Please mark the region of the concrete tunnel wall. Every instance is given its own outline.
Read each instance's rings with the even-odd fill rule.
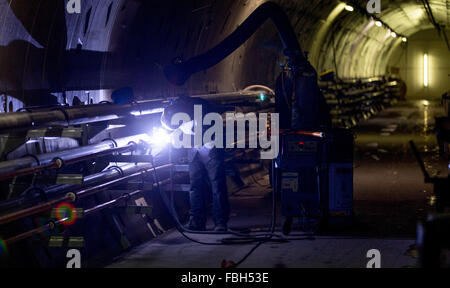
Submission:
[[[243,1],[182,1],[169,1],[162,4],[144,4],[145,8],[139,10],[147,17],[136,30],[132,25],[126,28],[132,33],[120,33],[117,40],[112,40],[110,48],[114,50],[120,50],[141,55],[146,51],[154,55],[147,58],[149,70],[147,75],[149,79],[155,79],[154,84],[148,83],[148,79],[137,79],[137,87],[145,87],[139,94],[145,98],[172,95],[182,92],[186,92],[195,94],[234,91],[253,84],[262,84],[273,86],[280,69],[280,65],[284,60],[282,45],[272,23],[268,22],[244,45],[217,66],[193,76],[185,86],[177,89],[167,84],[161,72],[161,66],[178,56],[186,59],[204,52],[218,43],[233,31],[255,9],[265,1]],[[334,61],[335,56],[339,78],[361,78],[384,75],[386,71],[386,54],[401,39],[385,38],[388,30],[382,29],[371,31],[367,30],[368,23],[374,24],[358,13],[351,13],[344,10],[344,5],[337,1],[276,1],[285,9],[297,34],[303,50],[307,51],[313,64],[319,72],[335,68]],[[325,21],[334,10],[336,15],[335,19],[329,19],[330,25]],[[336,51],[333,53],[333,34]],[[133,32],[143,37],[139,39]],[[162,19],[159,15],[166,15]],[[321,29],[321,37],[318,35]]]
[[[272,87],[280,69],[280,65],[284,60],[281,43],[272,23],[268,22],[244,45],[218,65],[204,72],[194,75],[183,87],[174,87],[167,82],[162,72],[162,66],[178,56],[187,59],[208,50],[227,36],[255,9],[265,1],[261,0],[233,0],[219,1],[201,0],[179,1],[175,0],[159,1],[119,0],[83,0],[81,14],[66,14],[67,38],[67,49],[74,49],[80,43],[83,50],[106,51],[118,51],[123,75],[127,75],[126,80],[116,85],[130,85],[134,87],[138,97],[142,99],[174,96],[180,93],[190,93],[195,94],[234,91],[253,84],[263,84]],[[374,21],[357,12],[346,11],[342,2],[329,0],[319,1],[305,1],[277,0],[287,13],[296,32],[303,50],[307,51],[311,61],[319,73],[329,69],[336,70],[339,78],[363,78],[387,74],[389,54],[401,43],[400,37],[392,38],[386,28],[375,27]],[[29,35],[8,7],[9,1],[0,0],[0,23],[3,23],[0,33],[0,44],[5,45],[16,39],[23,39],[39,46]],[[112,61],[109,56],[105,55],[98,67],[86,66],[98,72],[100,82],[114,74],[106,68]],[[89,95],[98,101],[107,99],[109,91],[92,91]],[[87,94],[77,91],[67,93],[68,99],[76,95],[84,102]],[[400,27],[392,27],[410,33],[426,27]],[[398,8],[387,11],[386,17],[398,17]],[[48,32],[48,39],[59,38],[54,36],[59,30],[55,29]],[[33,73],[35,78],[39,79],[41,71],[37,68]],[[115,89],[114,84],[108,84],[106,88]],[[360,8],[365,6],[364,1],[359,1]]]

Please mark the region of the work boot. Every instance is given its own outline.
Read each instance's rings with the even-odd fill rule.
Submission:
[[[228,228],[226,224],[216,224],[214,230],[214,231],[219,232],[223,232],[228,231]]]
[[[188,230],[195,231],[206,231],[206,226],[207,225],[198,223],[199,222],[194,220],[196,219],[191,218],[186,226],[187,231]]]

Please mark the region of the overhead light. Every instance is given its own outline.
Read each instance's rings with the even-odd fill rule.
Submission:
[[[405,37],[403,37],[402,40],[402,42],[407,42],[407,38]]]
[[[345,10],[346,10],[350,12],[354,11],[354,8],[352,6],[348,5],[345,6]]]
[[[377,21],[375,22],[376,26],[381,27],[382,25],[383,24],[379,21]]]
[[[428,54],[426,53],[424,53],[424,58],[423,62],[424,68],[423,67],[424,77],[424,87],[429,87],[429,77],[428,73],[429,67],[428,68],[429,63]]]
[[[395,38],[397,37],[397,34],[394,32],[392,32],[391,35],[394,39]]]

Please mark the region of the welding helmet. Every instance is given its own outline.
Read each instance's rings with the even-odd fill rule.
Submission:
[[[175,115],[177,113],[174,101],[170,101],[166,108],[165,107],[163,112],[161,116],[161,126],[170,131],[176,130],[179,126],[171,124],[171,120],[174,114]]]
[[[168,106],[164,110],[161,117],[161,124],[166,130],[173,131],[180,128],[184,133],[188,134],[192,134],[193,121],[188,122],[181,125],[181,123],[173,124],[171,122],[173,116],[178,113],[185,113],[189,115],[192,120],[193,118],[193,100],[188,96],[183,95],[177,99],[169,102]]]
[[[161,123],[164,128],[170,131],[171,131],[175,130],[179,128],[179,125],[175,125],[171,124],[172,117],[177,113],[183,112],[186,113],[186,100],[190,97],[182,95],[178,97],[180,98],[174,99],[170,99],[168,104],[164,110],[161,117]]]

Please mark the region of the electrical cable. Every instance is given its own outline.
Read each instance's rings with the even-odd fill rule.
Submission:
[[[237,245],[248,244],[257,242],[244,257],[233,265],[234,268],[241,264],[260,246],[264,243],[269,242],[285,243],[289,241],[300,240],[312,240],[313,234],[305,234],[293,235],[298,236],[301,238],[295,238],[291,237],[287,238],[275,233],[276,221],[276,191],[272,191],[273,196],[272,207],[272,215],[269,233],[264,233],[255,235],[251,235],[235,232],[231,230],[222,232],[200,231],[193,231],[185,228],[180,222],[174,204],[174,200],[173,189],[171,192],[171,197],[170,202],[167,198],[167,196],[160,188],[156,168],[153,169],[153,180],[157,185],[157,189],[164,204],[175,223],[175,227],[182,236],[188,240],[198,244],[211,246],[226,245]],[[218,242],[206,242],[198,240],[186,235],[186,232],[192,234],[215,235],[219,235],[230,234],[239,237],[233,237],[223,238]],[[151,160],[153,168],[155,167],[152,156]]]
[[[253,182],[254,180],[254,183],[258,185],[260,187],[266,187],[266,185],[261,184],[256,178],[253,174],[251,175]]]

